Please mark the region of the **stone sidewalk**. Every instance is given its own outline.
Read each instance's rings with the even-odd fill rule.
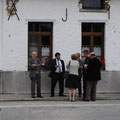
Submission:
[[[29,94],[0,94],[0,102],[7,101],[68,101],[68,95],[65,97],[59,97],[57,94],[56,96],[51,98],[50,95],[51,94],[43,94],[43,98],[31,98],[31,95]],[[120,93],[116,93],[112,94],[114,93],[109,94],[103,93],[105,94],[101,93],[103,94],[97,94],[97,100],[120,100]],[[78,101],[82,99],[78,97],[77,98]]]

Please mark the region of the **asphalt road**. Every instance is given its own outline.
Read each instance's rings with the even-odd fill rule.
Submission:
[[[79,101],[75,102],[63,101],[43,101],[19,102],[0,102],[0,120],[120,120],[120,100],[113,100],[109,101],[103,100],[104,101],[90,102],[83,102]]]

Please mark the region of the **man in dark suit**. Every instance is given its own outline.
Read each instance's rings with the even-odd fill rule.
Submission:
[[[81,83],[82,71],[84,64],[80,57],[80,53],[78,51],[76,54],[77,60],[79,63],[80,68],[79,69],[78,71],[79,75],[79,85],[78,92],[80,99],[82,96],[82,87]]]
[[[64,93],[64,79],[63,75],[64,77],[65,68],[64,61],[60,59],[60,53],[57,52],[55,55],[55,60],[54,58],[51,62],[51,97],[54,97],[55,94],[54,91],[57,81],[59,82],[59,96],[66,96],[62,93]]]
[[[94,52],[91,52],[90,54],[90,58],[87,68],[87,74],[86,89],[86,94],[85,101],[91,101],[89,100],[94,101],[96,100],[96,91],[97,83],[100,79],[101,81],[101,71],[100,73],[101,67],[101,63],[99,59],[97,59]]]
[[[87,67],[89,63],[90,58],[89,57],[89,51],[88,50],[84,50],[83,53],[85,58],[83,70],[83,99],[82,100],[84,101],[86,97],[86,88],[87,74]]]
[[[29,64],[30,76],[29,74],[31,81],[31,94],[32,98],[35,98],[35,85],[37,82],[37,97],[42,98],[41,93],[41,76],[40,65],[41,67],[40,63],[40,59],[38,57],[37,59],[37,54],[34,50],[34,52],[32,52],[32,58],[29,59]]]

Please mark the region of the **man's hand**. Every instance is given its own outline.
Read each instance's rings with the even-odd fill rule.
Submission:
[[[42,63],[42,66],[46,65],[44,64],[46,63]]]
[[[32,64],[32,66],[38,66],[36,64]]]
[[[85,63],[84,68],[86,68],[87,70],[88,65],[86,64]]]
[[[60,66],[58,65],[54,66],[57,68]]]
[[[80,66],[81,69],[83,69],[83,66]]]

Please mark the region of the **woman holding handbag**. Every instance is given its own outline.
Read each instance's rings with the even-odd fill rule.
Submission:
[[[69,88],[69,100],[71,101],[75,101],[76,88],[79,88],[79,79],[78,72],[79,66],[79,62],[78,62],[75,54],[72,54],[71,57],[71,59],[68,65],[67,66],[67,67],[69,71],[69,76],[66,80],[65,87],[68,88]]]

